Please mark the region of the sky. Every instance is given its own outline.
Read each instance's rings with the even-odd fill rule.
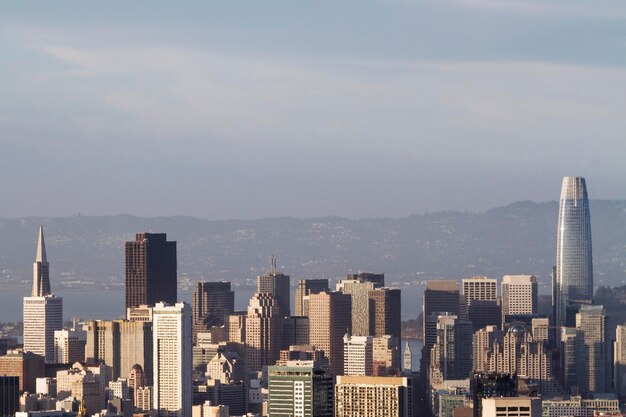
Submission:
[[[558,199],[563,175],[586,176],[590,199],[626,199],[626,3],[622,1],[527,0],[231,1],[219,2],[107,1],[1,2],[0,11],[0,217],[132,214],[142,216],[190,215],[210,219],[255,218],[289,216],[397,217],[442,210],[480,211],[520,200],[549,201]]]

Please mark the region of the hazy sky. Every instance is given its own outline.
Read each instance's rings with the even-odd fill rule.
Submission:
[[[145,216],[185,214],[213,219],[337,215],[350,217],[399,216],[444,209],[480,210],[522,199],[541,201],[558,199],[562,175],[585,175],[591,198],[626,199],[626,1],[475,0],[281,1],[166,2],[134,1],[115,2],[15,1],[0,3],[0,216],[132,213]]]

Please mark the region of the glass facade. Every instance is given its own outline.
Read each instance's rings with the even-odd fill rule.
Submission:
[[[573,301],[592,301],[593,293],[592,247],[589,205],[585,179],[580,177],[564,177],[562,186],[558,221],[557,242],[556,277],[557,292],[556,307],[556,324],[561,325],[572,325],[573,317],[568,320],[567,305]]]

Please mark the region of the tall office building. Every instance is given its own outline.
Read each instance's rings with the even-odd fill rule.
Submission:
[[[484,398],[505,397],[517,397],[517,375],[494,373],[474,372],[470,379],[470,390],[472,394],[473,412],[473,417],[482,417],[482,401]]]
[[[308,316],[308,311],[309,295],[327,291],[329,290],[328,279],[302,279],[298,281],[298,285],[296,289],[294,298],[295,312],[295,316]]]
[[[167,241],[166,233],[137,233],[134,241],[125,242],[126,294],[126,308],[137,307],[141,305],[153,306],[158,302],[173,304],[177,302],[177,268],[176,241]]]
[[[505,275],[501,283],[502,295],[502,308],[503,322],[506,316],[515,315],[528,315],[537,313],[538,295],[538,286],[536,277],[532,275]]]
[[[580,350],[576,351],[576,360],[578,367],[578,374],[579,386],[581,394],[586,395],[592,393],[605,393],[611,390],[610,375],[610,353],[606,327],[606,316],[602,305],[595,306],[585,306],[581,307],[580,312],[576,314],[576,326],[578,337]]]
[[[290,417],[294,416],[305,417],[333,417],[333,377],[313,361],[289,361],[285,366],[269,366],[269,417]]]
[[[374,283],[368,281],[356,280],[349,280],[340,280],[336,285],[336,290],[351,296],[351,302],[352,334],[359,336],[366,336],[372,334],[371,324],[374,318],[373,310],[372,309],[373,305],[370,301],[369,294],[370,290],[374,290]]]
[[[377,337],[381,337],[385,335],[393,336],[399,340],[401,337],[401,290],[392,288],[383,287],[368,291],[368,297],[370,301],[371,309],[373,315],[373,319],[370,325],[370,335]]]
[[[62,329],[62,298],[54,296],[51,292],[49,277],[49,265],[47,259],[43,230],[40,225],[38,236],[36,259],[33,265],[33,285],[30,297],[23,297],[23,321],[24,331],[23,336],[24,350],[44,356],[46,363],[55,363],[54,338],[54,332]]]
[[[257,277],[257,294],[270,294],[276,299],[280,312],[283,317],[291,316],[290,299],[290,276],[277,272],[276,258],[272,256],[271,265],[271,272],[261,275]]]
[[[231,283],[226,281],[219,282],[198,282],[194,291],[192,301],[193,325],[193,343],[196,344],[197,340],[197,333],[208,331],[212,326],[221,326],[226,324],[228,316],[234,313],[234,291],[231,290]]]
[[[461,306],[460,317],[464,318],[472,322],[474,331],[481,329],[489,325],[500,325],[502,321],[502,313],[501,306],[497,297],[497,280],[485,277],[470,277],[462,280],[463,290],[463,301]]]
[[[309,343],[317,349],[323,350],[328,359],[331,370],[334,375],[341,375],[343,371],[344,355],[343,337],[346,333],[350,334],[352,325],[351,312],[351,299],[350,295],[339,292],[330,292],[326,293],[311,294],[309,302],[309,326],[310,330]]]
[[[191,312],[188,304],[180,302],[172,306],[162,303],[157,303],[153,310],[153,341],[154,351],[153,356],[154,386],[153,397],[154,409],[158,411],[158,416],[177,417],[191,417],[192,397],[192,378],[191,373],[192,367],[191,344]]]
[[[440,378],[444,380],[455,380],[468,378],[472,370],[472,350],[469,348],[472,342],[472,324],[453,315],[442,314],[438,316],[437,325],[437,341],[431,350],[431,380]]]
[[[346,416],[373,417],[409,417],[413,415],[413,406],[412,379],[404,377],[345,376],[337,376],[335,390],[335,416],[340,417]]]
[[[502,338],[502,334],[497,326],[488,326],[473,333],[472,349],[473,353],[472,356],[473,365],[472,367],[474,371],[489,371],[489,355],[494,343]]]
[[[282,316],[278,302],[271,293],[256,293],[251,298],[249,302],[248,311],[245,321],[245,355],[246,363],[249,369],[256,372],[261,371],[264,366],[272,365],[278,360],[281,346],[280,341],[282,333]]]
[[[626,399],[626,324],[617,325],[614,346],[614,386],[615,392],[620,400]]]
[[[589,205],[585,179],[581,177],[564,177],[562,185],[558,220],[557,237],[556,280],[556,324],[573,326],[575,312],[568,314],[568,304],[573,303],[592,300],[593,294],[592,244]]]
[[[421,362],[421,369],[424,376],[427,372],[428,366],[430,362],[430,351],[436,342],[437,336],[436,326],[438,314],[444,312],[458,316],[459,312],[460,295],[459,284],[457,280],[433,280],[427,281],[423,296],[422,314],[423,326],[423,330],[422,339],[424,343]]]

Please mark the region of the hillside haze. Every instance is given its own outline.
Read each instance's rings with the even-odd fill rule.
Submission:
[[[420,281],[436,277],[459,278],[474,275],[497,277],[507,274],[529,273],[539,276],[542,292],[547,292],[550,284],[550,271],[555,259],[557,203],[518,202],[481,213],[457,212],[440,212],[395,219],[386,218],[353,220],[335,217],[307,219],[284,218],[248,220],[211,221],[189,217],[169,217],[145,218],[126,215],[95,217],[38,218],[0,219],[0,267],[3,289],[29,291],[38,225],[44,225],[53,288],[122,288],[124,284],[124,241],[134,240],[134,233],[143,231],[166,232],[169,240],[178,241],[178,267],[180,288],[187,291],[196,280],[231,280],[239,286],[251,287],[257,275],[267,271],[271,254],[277,254],[280,270],[290,275],[293,280],[305,277],[335,279],[360,270],[386,272],[388,284],[403,287],[419,285]],[[591,211],[595,286],[617,286],[626,282],[626,201],[591,200]]]

